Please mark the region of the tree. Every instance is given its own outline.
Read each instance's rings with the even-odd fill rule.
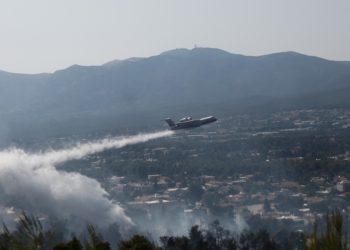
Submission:
[[[204,191],[201,184],[198,180],[196,180],[192,182],[189,184],[188,194],[188,197],[191,202],[195,202],[201,200],[202,196],[204,192]]]
[[[160,240],[162,244],[162,249],[167,250],[176,250],[180,249],[183,250],[187,250],[192,249],[190,245],[190,241],[188,237],[184,236],[180,237],[172,237],[164,236],[160,238]]]
[[[280,249],[280,247],[274,240],[270,238],[269,233],[265,230],[259,230],[257,233],[247,232],[241,234],[239,242],[240,244],[240,248],[238,249],[245,250],[253,249],[258,250],[275,250]]]
[[[61,243],[55,246],[54,246],[53,250],[83,250],[83,247],[80,241],[74,236],[71,241],[70,241],[66,243]]]
[[[263,206],[264,212],[269,212],[273,209],[271,209],[271,205],[269,201],[265,198]]]
[[[307,239],[307,250],[347,250],[347,242],[345,233],[343,227],[343,218],[341,212],[336,208],[331,214],[327,213],[326,218],[326,225],[325,232],[318,237],[319,233],[319,225],[317,221],[314,224],[314,230],[312,234]]]
[[[199,231],[199,226],[197,225],[193,226],[192,226],[189,233],[190,243],[190,244],[192,247],[192,249],[206,249],[206,245],[208,245],[204,242],[204,238],[202,233],[200,229]]]
[[[120,241],[118,245],[119,249],[120,250],[158,250],[161,248],[158,248],[151,242],[145,237],[140,235],[134,235],[131,239],[127,240]]]
[[[0,243],[2,249],[31,249],[36,250],[43,249],[50,246],[51,232],[44,232],[42,225],[37,217],[27,215],[24,211],[19,217],[19,221],[16,229],[14,232],[10,232],[8,228],[4,224],[3,231],[1,235],[1,245]]]
[[[89,239],[85,246],[85,249],[88,250],[110,250],[110,246],[109,242],[105,242],[102,237],[97,233],[95,228],[93,225],[89,224],[88,226],[87,224],[88,235],[89,233]]]

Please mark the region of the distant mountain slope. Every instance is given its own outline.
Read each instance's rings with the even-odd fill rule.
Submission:
[[[121,61],[116,60],[101,66],[84,66],[74,65],[66,69],[57,71],[52,74],[24,75],[0,72],[0,117],[10,130],[31,131],[35,128],[45,127],[48,131],[55,130],[57,134],[71,129],[92,131],[117,126],[128,126],[137,124],[141,126],[158,123],[163,116],[180,116],[186,114],[198,115],[212,113],[220,115],[242,111],[268,111],[278,108],[321,107],[325,106],[350,107],[350,64],[346,62],[337,62],[291,52],[287,52],[255,57],[232,54],[222,50],[206,48],[196,48],[191,50],[179,49],[165,52],[159,55],[147,58],[137,58]]]

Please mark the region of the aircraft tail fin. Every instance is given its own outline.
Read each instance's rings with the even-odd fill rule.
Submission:
[[[163,120],[167,122],[167,123],[171,128],[175,126],[175,125],[174,121],[170,118],[167,118]]]

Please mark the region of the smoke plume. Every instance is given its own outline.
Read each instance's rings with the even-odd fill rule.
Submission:
[[[49,150],[37,153],[29,153],[21,149],[15,148],[0,151],[0,198],[4,206],[13,206],[28,210],[32,213],[39,214],[53,215],[60,219],[69,220],[78,219],[104,227],[115,222],[131,225],[133,223],[120,206],[108,198],[108,193],[102,188],[100,183],[94,179],[90,178],[79,173],[66,172],[58,169],[54,166],[75,159],[80,159],[90,154],[101,152],[108,149],[125,147],[127,145],[140,143],[159,138],[172,135],[172,131],[162,131],[159,132],[123,137],[105,139],[76,145],[72,147],[59,150]]]

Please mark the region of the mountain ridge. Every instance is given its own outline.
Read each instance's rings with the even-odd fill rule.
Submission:
[[[73,64],[64,68],[55,70],[51,73],[46,72],[36,73],[29,73],[13,72],[0,69],[0,74],[3,73],[13,74],[20,75],[42,75],[53,74],[58,71],[62,71],[70,68],[78,66],[83,67],[92,67],[107,66],[111,66],[116,65],[123,62],[133,62],[154,57],[166,55],[178,55],[177,51],[185,51],[187,52],[203,50],[212,51],[220,51],[230,55],[236,56],[240,56],[248,58],[256,58],[281,55],[288,55],[286,54],[293,55],[291,54],[298,55],[308,57],[312,57],[332,62],[337,62],[346,64],[350,65],[350,61],[343,61],[333,60],[314,55],[309,55],[301,53],[294,51],[288,51],[276,52],[267,54],[259,55],[248,55],[238,54],[230,52],[220,49],[216,48],[204,47],[197,47],[192,49],[182,48],[178,48],[165,51],[159,54],[147,57],[132,57],[124,59],[115,59],[111,60],[99,65],[87,65]],[[178,54],[184,54],[183,52]]]
[[[199,115],[213,114],[222,115],[239,112],[260,112],[265,109],[269,111],[277,110],[279,101],[285,109],[316,107],[350,107],[350,81],[350,64],[292,52],[283,52],[260,56],[247,56],[230,53],[219,49],[207,48],[195,48],[190,50],[186,49],[177,49],[164,52],[158,55],[145,58],[132,58],[98,66],[73,65],[65,69],[58,70],[53,73],[28,75],[24,74],[0,73],[0,118],[13,134],[18,134],[18,130],[23,131],[45,127],[50,134],[80,130],[96,131],[116,127],[149,126],[157,126],[160,119],[166,116],[180,116],[188,114]],[[343,97],[338,99],[337,94]]]

